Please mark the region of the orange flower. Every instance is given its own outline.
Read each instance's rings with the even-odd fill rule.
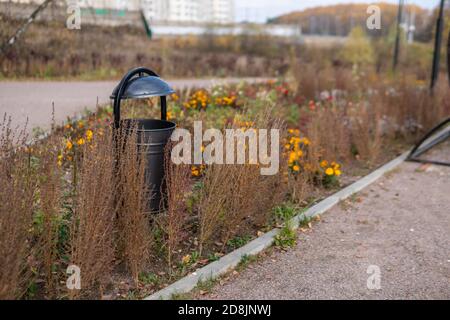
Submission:
[[[77,140],[77,144],[80,145],[84,145],[85,143],[85,139],[84,138],[80,138]]]
[[[93,137],[93,131],[89,129],[89,130],[86,131],[86,137],[88,141],[91,141]]]

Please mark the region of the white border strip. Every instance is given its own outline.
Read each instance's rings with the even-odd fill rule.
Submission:
[[[170,299],[175,294],[180,294],[187,293],[194,289],[199,282],[216,278],[235,268],[240,262],[243,256],[249,256],[258,254],[272,245],[275,237],[280,230],[276,228],[264,234],[240,248],[226,255],[219,260],[212,263],[196,271],[161,290],[145,298],[144,300],[157,300]],[[294,226],[296,229],[304,216],[311,217],[321,214],[325,212],[341,201],[360,191],[374,182],[386,173],[394,169],[398,166],[407,158],[409,151],[408,151],[374,171],[368,175],[327,198],[312,207],[305,212],[293,218]]]

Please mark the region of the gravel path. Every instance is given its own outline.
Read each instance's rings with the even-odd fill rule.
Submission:
[[[86,108],[94,111],[98,101],[99,105],[109,103],[109,97],[112,91],[119,81],[107,81],[85,82],[75,81],[71,82],[47,81],[5,81],[0,83],[0,116],[2,120],[5,113],[12,117],[13,126],[23,126],[26,122],[28,116],[28,124],[27,128],[30,130],[35,127],[39,127],[46,129],[50,127],[52,116],[52,103],[54,103],[55,109],[55,119],[57,123],[62,121],[69,117],[81,112]],[[254,82],[264,80],[257,78],[229,78],[225,79],[189,79],[167,80],[176,89],[180,89],[186,87],[209,87],[214,84],[227,83],[234,83],[242,81]]]
[[[403,164],[355,197],[333,208],[323,216],[320,222],[314,223],[311,230],[299,233],[299,239],[296,247],[286,252],[276,251],[250,266],[239,274],[231,275],[229,280],[216,287],[201,299],[450,299],[450,168],[439,166],[426,166],[409,162]],[[380,271],[380,290],[368,289],[367,284],[369,276],[368,267],[372,265],[378,266]]]

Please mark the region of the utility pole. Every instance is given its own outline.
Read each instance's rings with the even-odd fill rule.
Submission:
[[[398,62],[399,51],[400,43],[400,31],[401,33],[400,27],[402,19],[402,14],[404,2],[404,0],[399,0],[398,13],[397,22],[397,26],[395,44],[393,60],[393,71],[395,72]]]
[[[440,5],[438,16],[436,24],[436,31],[434,49],[432,69],[430,88],[430,90],[432,93],[437,81],[439,73],[440,54],[443,29],[443,20],[444,4],[445,0],[441,0]]]
[[[410,44],[414,42],[414,33],[416,29],[415,26],[415,12],[414,8],[413,8],[409,15],[408,32],[408,43]]]
[[[450,30],[449,32],[447,44],[447,68],[448,74],[449,86],[450,84]]]

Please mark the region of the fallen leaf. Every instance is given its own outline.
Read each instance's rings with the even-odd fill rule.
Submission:
[[[429,163],[425,163],[427,164],[423,164],[416,169],[417,172],[423,172],[427,171],[427,169],[432,165]]]

